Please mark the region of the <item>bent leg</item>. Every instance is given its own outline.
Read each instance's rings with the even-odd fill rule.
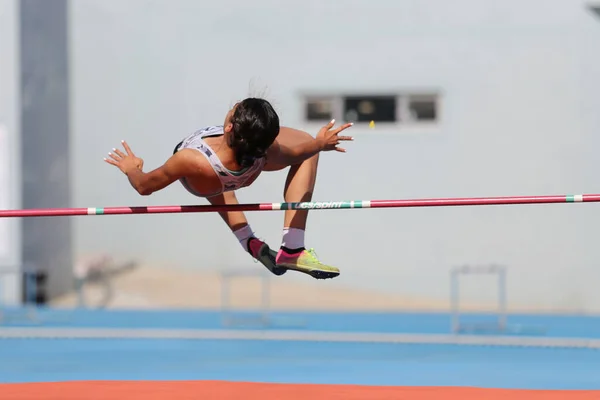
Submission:
[[[306,250],[304,240],[308,216],[308,210],[289,210],[285,210],[282,244],[281,248],[277,255],[277,264],[284,267],[306,273],[318,279],[335,277],[340,273],[337,268],[325,265],[319,262],[313,252]],[[291,165],[286,179],[284,191],[284,198],[286,202],[311,202],[316,182],[319,154],[296,165]],[[289,128],[281,128],[278,139],[283,145],[291,147],[308,140],[315,140],[311,135],[305,132]],[[264,170],[273,171],[282,169],[287,166],[268,164]]]
[[[318,162],[319,157],[318,154],[297,165],[291,165],[286,179],[284,191],[284,198],[286,202],[300,202],[311,201],[316,181]],[[315,140],[311,135],[306,132],[290,128],[282,127],[277,140],[286,146],[293,147],[305,141],[310,141]],[[308,216],[308,210],[286,210],[284,218],[284,227],[305,230]],[[264,171],[278,171],[289,166],[283,165],[271,164],[267,163]]]
[[[281,275],[286,272],[286,269],[277,267],[275,259],[277,253],[270,249],[268,245],[259,239],[255,237],[253,231],[249,225],[244,213],[239,211],[227,211],[218,213],[231,230],[245,250],[253,257],[260,262],[275,275]],[[234,192],[226,192],[206,199],[213,205],[234,205],[239,203]]]

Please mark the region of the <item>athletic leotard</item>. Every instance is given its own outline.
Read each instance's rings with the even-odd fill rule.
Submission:
[[[215,193],[208,195],[200,195],[190,188],[185,178],[180,181],[188,191],[196,196],[207,197],[215,196],[224,192],[237,190],[247,186],[253,182],[257,175],[261,172],[265,162],[265,158],[256,159],[252,165],[239,171],[232,171],[224,167],[221,161],[216,154],[205,141],[203,138],[224,135],[223,125],[217,125],[204,128],[193,133],[182,140],[175,148],[174,153],[182,149],[188,148],[197,150],[204,155],[219,178],[221,183],[221,190]]]

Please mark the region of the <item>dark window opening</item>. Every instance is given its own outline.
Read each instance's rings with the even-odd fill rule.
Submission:
[[[410,115],[412,120],[419,121],[435,121],[437,117],[437,106],[435,98],[431,97],[432,98],[411,98],[409,101],[409,109]]]
[[[344,98],[344,117],[347,122],[368,122],[372,121],[379,122],[397,122],[397,101],[396,96],[353,96]]]
[[[333,117],[333,101],[329,99],[320,99],[318,100],[310,100],[306,102],[306,106],[305,110],[306,116],[306,120],[311,121],[325,121],[329,122]]]

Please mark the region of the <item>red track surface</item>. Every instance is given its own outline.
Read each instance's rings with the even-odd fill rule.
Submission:
[[[414,400],[484,400],[596,400],[600,399],[600,391],[544,391],[470,388],[452,387],[386,387],[342,385],[284,384],[247,383],[212,381],[82,381],[78,382],[8,384],[0,384],[0,399],[5,400],[130,400],[134,399],[147,400],[209,400],[213,399],[224,400],[317,400],[321,399],[332,400]]]

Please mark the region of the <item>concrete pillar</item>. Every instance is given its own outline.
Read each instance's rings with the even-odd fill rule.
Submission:
[[[21,165],[21,195],[23,208],[69,207],[71,196],[71,172],[69,148],[70,141],[69,122],[70,93],[69,78],[68,0],[21,0],[19,12],[20,85]],[[22,264],[40,269],[46,273],[46,284],[39,301],[43,302],[72,288],[72,223],[70,218],[24,218],[22,222]]]

